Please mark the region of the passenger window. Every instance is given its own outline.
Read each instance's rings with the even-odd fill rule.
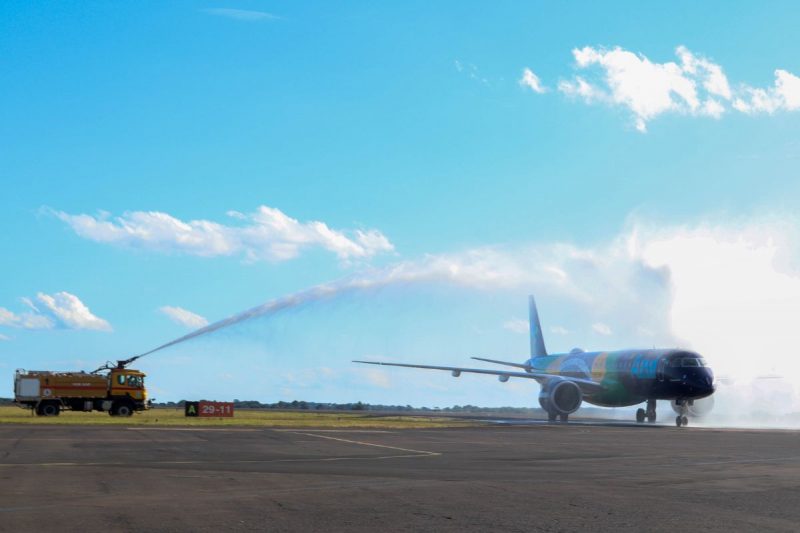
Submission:
[[[117,378],[118,384],[123,385],[124,385],[126,380],[126,376],[122,374],[119,374]]]
[[[687,358],[683,360],[683,366],[686,367],[697,367],[698,363],[697,359],[691,359]]]

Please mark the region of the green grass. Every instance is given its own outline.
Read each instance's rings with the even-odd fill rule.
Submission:
[[[264,410],[236,410],[234,418],[185,418],[183,409],[158,408],[135,414],[130,417],[113,417],[103,412],[76,412],[66,411],[55,417],[32,416],[30,411],[14,406],[0,406],[0,424],[74,425],[169,426],[197,426],[212,427],[233,426],[307,428],[364,428],[387,429],[456,427],[474,426],[476,422],[460,419],[441,417],[403,416],[377,416],[376,414],[347,412],[342,413]]]

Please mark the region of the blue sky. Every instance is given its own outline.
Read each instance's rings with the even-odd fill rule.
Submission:
[[[775,279],[795,278],[796,220],[800,194],[797,165],[800,148],[800,55],[793,44],[800,12],[792,2],[667,3],[642,8],[641,3],[470,3],[466,2],[322,3],[254,2],[4,3],[0,8],[1,77],[0,224],[0,369],[10,374],[14,368],[92,368],[103,361],[138,353],[260,303],[343,278],[381,280],[374,286],[177,346],[141,360],[157,398],[192,397],[361,401],[447,405],[458,403],[528,405],[535,402],[535,384],[501,385],[494,381],[355,369],[351,357],[461,364],[470,355],[525,357],[526,337],[518,331],[528,292],[536,291],[554,350],[578,345],[605,348],[663,343],[706,346],[685,329],[680,283],[691,245],[709,234],[721,257],[733,244],[766,251],[777,242]],[[526,68],[540,84],[522,84]]]

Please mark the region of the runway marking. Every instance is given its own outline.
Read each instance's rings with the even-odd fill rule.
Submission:
[[[426,451],[399,447],[352,440],[324,435],[315,435],[317,434],[294,431],[294,433],[302,435],[343,442],[360,445],[391,449],[408,452],[416,454],[420,454],[423,456],[438,456],[443,454],[436,452]]]
[[[194,460],[176,461],[140,461],[135,463],[115,462],[84,462],[20,463],[0,463],[0,468],[19,466],[57,467],[103,466],[160,465],[215,465],[289,463],[302,462],[327,462],[357,460],[379,460],[399,458],[428,457],[443,455],[441,453],[373,443],[297,431],[290,431],[294,434],[348,443],[363,446],[373,447],[399,451],[408,453],[369,457],[354,457],[350,456],[336,457],[257,460],[238,460],[216,461]]]

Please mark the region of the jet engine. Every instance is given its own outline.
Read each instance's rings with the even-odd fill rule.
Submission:
[[[689,403],[688,408],[688,415],[696,418],[705,416],[709,414],[713,408],[714,404],[714,396],[707,396],[709,397],[693,400],[688,400]],[[671,406],[675,413],[681,414],[680,406],[676,403],[675,399],[670,402]]]
[[[559,379],[555,380],[551,380],[542,386],[539,396],[539,402],[542,408],[549,413],[561,415],[567,415],[576,411],[580,406],[582,402],[582,393],[580,387],[573,382],[566,380]]]

